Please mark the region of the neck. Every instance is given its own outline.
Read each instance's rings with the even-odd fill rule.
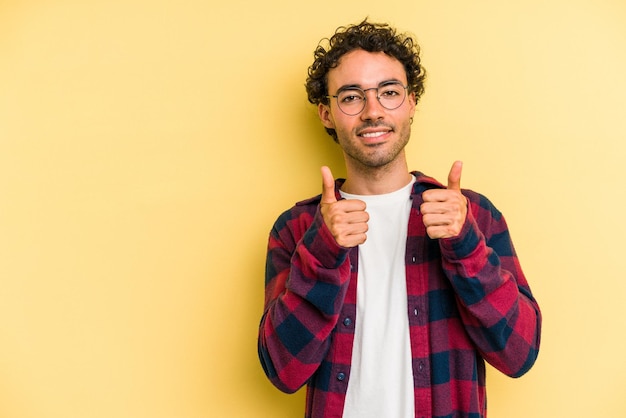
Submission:
[[[405,159],[399,159],[398,161],[381,167],[366,167],[347,164],[346,169],[347,173],[345,182],[342,186],[342,190],[347,193],[361,195],[374,195],[390,193],[400,189],[408,184],[411,179],[411,175],[408,170],[408,166]]]

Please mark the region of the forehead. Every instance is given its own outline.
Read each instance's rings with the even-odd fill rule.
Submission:
[[[334,91],[343,86],[350,85],[364,87],[371,87],[378,86],[381,82],[391,80],[398,80],[406,84],[406,73],[401,62],[383,52],[369,52],[359,49],[348,52],[340,58],[338,66],[329,70],[327,77],[329,91]]]

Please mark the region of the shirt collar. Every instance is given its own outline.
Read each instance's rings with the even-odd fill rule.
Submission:
[[[444,188],[446,187],[433,178],[418,171],[412,171],[411,173],[417,178],[413,186],[412,196],[419,195],[426,190],[436,188]],[[321,194],[296,203],[297,206],[302,206],[312,204],[318,204],[321,200]],[[341,197],[338,192],[338,191],[345,181],[343,178],[337,178],[335,182],[335,187],[337,198],[340,199]]]

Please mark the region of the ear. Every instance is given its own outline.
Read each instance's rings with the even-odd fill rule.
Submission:
[[[415,114],[416,107],[416,103],[415,94],[416,93],[412,92],[407,97],[409,101],[411,117],[412,116]]]
[[[318,115],[322,123],[326,128],[335,129],[335,126],[334,121],[331,114],[330,107],[329,105],[325,105],[320,103],[318,106]]]

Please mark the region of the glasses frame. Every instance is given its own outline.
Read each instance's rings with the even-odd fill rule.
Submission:
[[[383,82],[380,86],[364,89],[353,86],[345,88],[341,88],[336,95],[329,95],[324,97],[329,99],[334,98],[336,99],[337,106],[341,112],[349,116],[356,116],[360,114],[365,108],[368,100],[366,92],[372,90],[376,90],[376,97],[380,105],[384,108],[388,110],[394,110],[400,107],[405,102],[408,95],[408,85],[404,85],[398,81]],[[359,91],[363,93],[363,103],[361,108],[358,112],[354,113],[349,113],[344,110],[341,106],[339,102],[339,93],[340,93],[346,90],[350,90]],[[405,92],[403,99],[398,105],[392,108],[387,107],[381,102],[379,93],[379,89],[383,88],[390,85],[398,85],[402,87]]]

